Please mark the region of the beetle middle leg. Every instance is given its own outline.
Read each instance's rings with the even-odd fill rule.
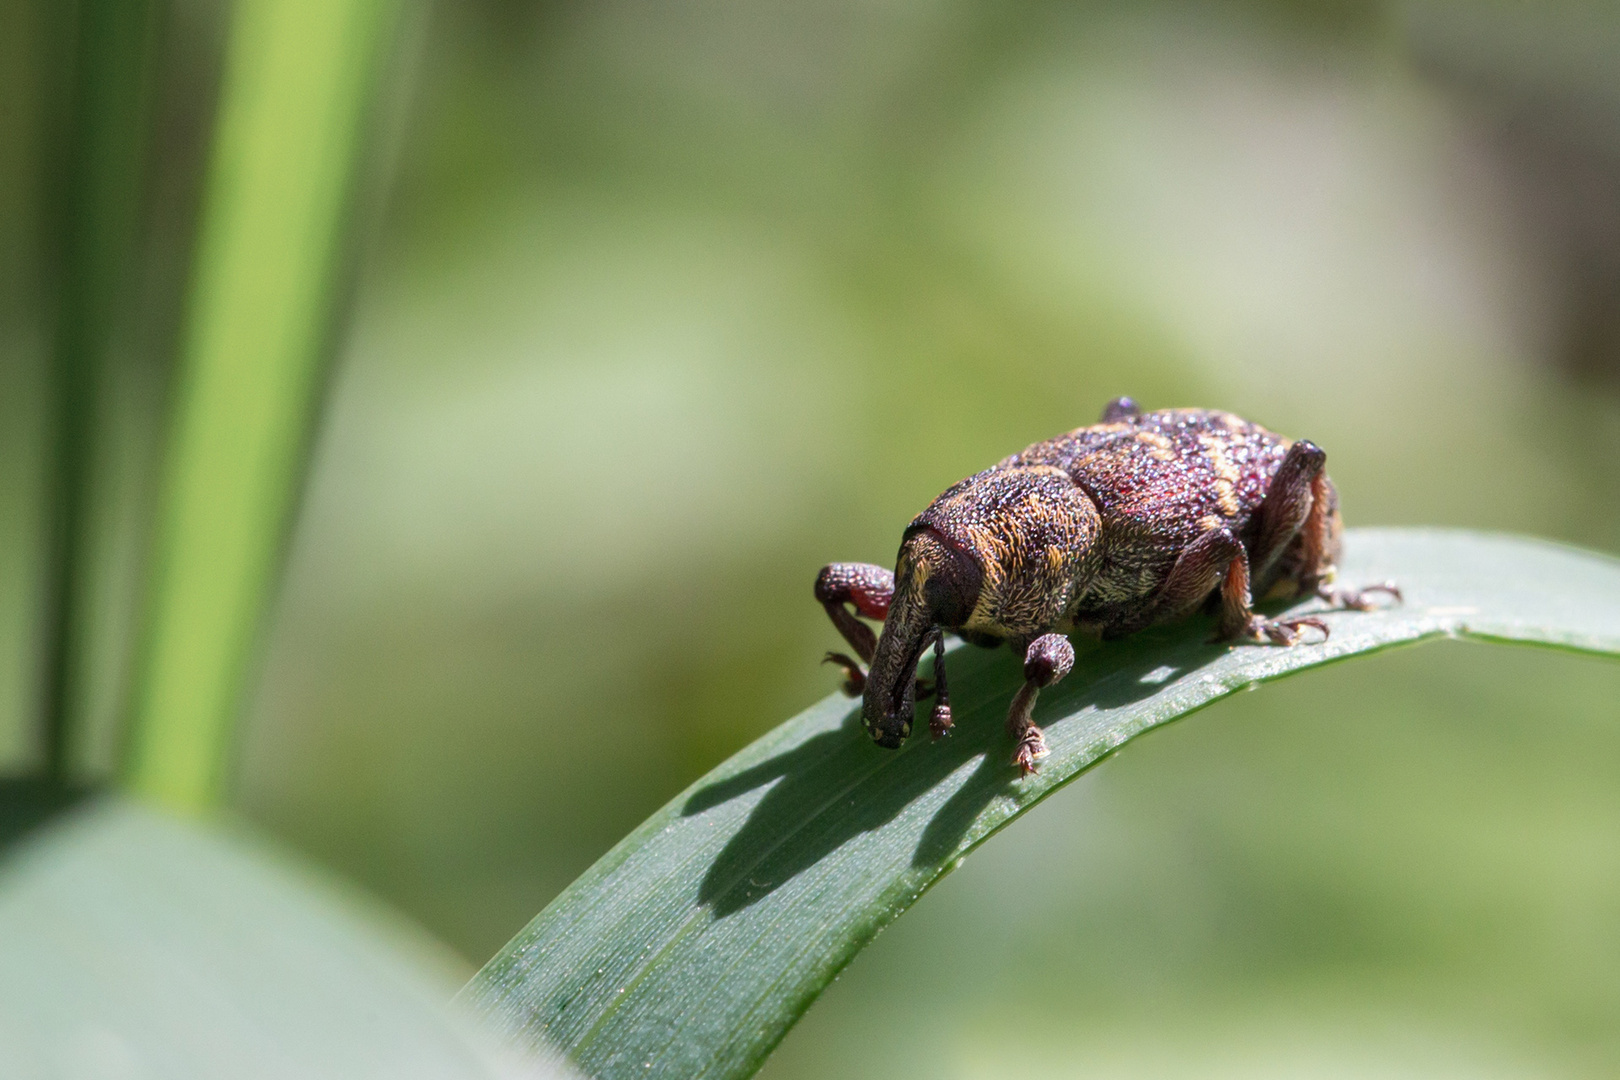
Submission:
[[[1181,551],[1159,590],[1146,602],[1120,613],[1102,628],[1102,637],[1110,640],[1126,637],[1150,625],[1178,620],[1196,611],[1218,587],[1232,559],[1243,552],[1242,545],[1227,527],[1221,526],[1202,533]]]
[[[1043,731],[1032,722],[1032,711],[1041,688],[1055,684],[1072,670],[1075,658],[1073,646],[1063,634],[1049,633],[1033,639],[1026,648],[1024,665],[1025,681],[1012,700],[1006,723],[1007,731],[1017,746],[1013,761],[1026,776],[1036,771],[1037,762],[1048,755]]]
[[[1269,641],[1286,646],[1299,642],[1301,627],[1310,626],[1328,635],[1328,626],[1318,618],[1304,617],[1271,620],[1253,612],[1248,556],[1244,546],[1225,526],[1208,530],[1182,550],[1153,606],[1130,624],[1107,628],[1105,637],[1121,636],[1152,622],[1174,621],[1196,609],[1217,587],[1222,601],[1218,639]]]
[[[873,564],[855,563],[831,563],[821,569],[815,582],[814,593],[835,626],[856,654],[857,659],[841,653],[829,652],[823,661],[838,664],[845,672],[844,692],[851,697],[860,696],[864,689],[866,676],[865,666],[871,663],[876,647],[876,637],[871,628],[857,618],[856,614],[879,621],[886,619],[894,592],[894,577],[892,571]],[[854,614],[846,605],[854,606]]]

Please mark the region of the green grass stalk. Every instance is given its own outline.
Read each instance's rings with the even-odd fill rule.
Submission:
[[[379,66],[394,23],[395,0],[241,0],[235,10],[182,345],[155,542],[150,596],[128,748],[127,777],[133,791],[173,809],[204,811],[221,797],[244,672],[275,570],[310,428],[339,287],[345,232]]]

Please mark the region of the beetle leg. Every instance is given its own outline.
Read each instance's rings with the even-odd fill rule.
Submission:
[[[846,678],[841,688],[847,697],[859,697],[864,691],[866,673],[860,663],[846,654],[830,651],[824,654],[823,663],[834,663],[843,669]]]
[[[1381,605],[1369,598],[1371,594],[1380,593],[1391,597],[1398,603],[1404,600],[1401,590],[1394,582],[1388,581],[1357,589],[1333,587],[1325,582],[1319,582],[1316,587],[1316,595],[1336,608],[1346,608],[1361,611],[1373,611]]]
[[[894,590],[894,577],[891,571],[873,564],[855,563],[831,563],[821,569],[815,582],[814,595],[822,604],[836,627],[855,652],[858,660],[842,653],[828,652],[823,661],[838,664],[845,672],[844,692],[851,697],[859,696],[864,690],[866,674],[863,664],[870,664],[876,648],[876,635],[856,615],[880,621],[887,617]],[[854,613],[845,605],[854,605]]]
[[[1024,666],[1025,682],[1013,697],[1006,723],[1007,730],[1017,747],[1013,761],[1026,776],[1036,771],[1037,763],[1048,755],[1043,731],[1032,722],[1032,711],[1041,688],[1054,684],[1066,676],[1073,667],[1075,656],[1072,645],[1063,634],[1049,633],[1031,640],[1026,650]]]
[[[1183,549],[1158,592],[1151,601],[1105,626],[1102,635],[1108,639],[1121,638],[1155,623],[1174,621],[1192,613],[1216,590],[1232,559],[1243,552],[1242,545],[1226,527],[1222,526],[1204,532]]]
[[[1387,581],[1357,589],[1331,586],[1332,570],[1329,549],[1333,527],[1331,519],[1332,497],[1325,474],[1318,469],[1310,480],[1310,506],[1301,527],[1302,563],[1310,572],[1301,583],[1303,593],[1313,593],[1334,607],[1368,611],[1379,607],[1370,594],[1381,593],[1391,597],[1398,603],[1403,601],[1402,593],[1394,582]],[[1325,577],[1316,575],[1325,567]]]
[[[1219,638],[1226,640],[1270,641],[1275,644],[1290,646],[1302,641],[1302,628],[1309,626],[1321,632],[1324,642],[1330,633],[1328,625],[1322,619],[1307,616],[1272,620],[1253,612],[1250,585],[1249,565],[1246,553],[1240,548],[1228,564],[1221,586],[1221,613]]]
[[[950,734],[953,726],[953,720],[949,702],[944,657],[944,642],[943,633],[936,630],[934,641],[934,675],[933,690],[935,702],[930,719],[930,732],[935,740]]]
[[[1101,417],[1101,423],[1108,423],[1131,417],[1141,415],[1141,409],[1131,397],[1121,396],[1113,399],[1106,405]]]
[[[1305,531],[1305,566],[1319,566],[1326,546],[1328,529],[1324,450],[1307,440],[1299,440],[1290,447],[1278,468],[1256,513],[1258,528],[1253,549],[1253,579],[1263,596],[1281,559],[1295,538]]]

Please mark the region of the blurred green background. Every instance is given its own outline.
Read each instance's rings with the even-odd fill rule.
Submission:
[[[1037,439],[1092,420],[1107,398],[1227,408],[1326,447],[1350,523],[1427,523],[1517,530],[1620,550],[1620,13],[1613,5],[847,2],[443,0],[411,9],[385,95],[326,405],[243,728],[233,800],[240,813],[406,912],[477,966],[613,842],[694,778],[836,683],[816,661],[838,640],[808,590],[826,560],[891,561],[902,525],[945,485]],[[1555,655],[1448,644],[1376,657],[1235,698],[1126,750],[986,847],[857,960],[767,1064],[764,1076],[1600,1077],[1620,1066],[1620,667]],[[214,0],[170,0],[159,9],[136,280],[119,308],[94,457],[90,737],[73,749],[82,776],[104,775],[115,758],[166,389],[228,9]],[[13,770],[34,759],[49,335],[64,33],[49,3],[3,0],[0,30],[0,750]]]

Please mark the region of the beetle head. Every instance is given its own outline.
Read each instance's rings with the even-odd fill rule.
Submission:
[[[1033,636],[1054,629],[1063,618],[1076,585],[1089,564],[1100,521],[1095,504],[1061,470],[1046,466],[999,466],[958,483],[939,497],[908,529],[897,560],[894,595],[866,682],[863,717],[867,731],[879,745],[895,748],[910,734],[915,696],[915,672],[922,653],[942,629],[966,629],[993,637]]]
[[[895,590],[866,682],[862,714],[867,732],[880,746],[897,749],[910,733],[915,699],[915,674],[921,656],[943,627],[960,627],[967,618],[977,601],[981,574],[975,560],[928,527],[914,527],[907,532],[897,560]]]

